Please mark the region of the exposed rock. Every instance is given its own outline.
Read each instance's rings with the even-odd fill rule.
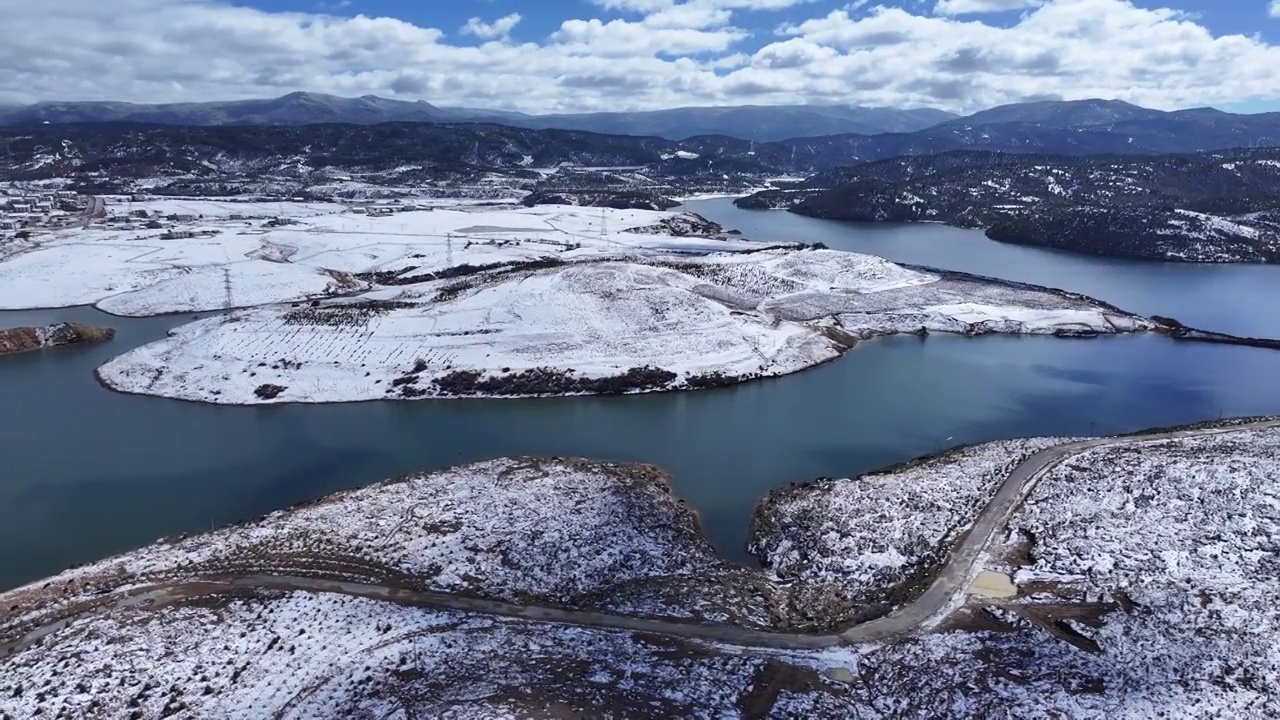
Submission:
[[[288,388],[272,384],[263,384],[255,389],[254,394],[259,398],[265,400],[271,400],[276,398]]]
[[[95,343],[110,340],[115,335],[115,330],[110,328],[102,328],[76,323],[59,323],[42,327],[23,327],[0,330],[0,355],[23,353],[62,345]]]

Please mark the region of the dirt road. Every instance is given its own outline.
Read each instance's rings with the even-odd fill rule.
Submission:
[[[1280,427],[1280,419],[1220,428],[1182,430],[1127,437],[1094,439],[1060,445],[1036,453],[1015,467],[979,515],[968,533],[923,596],[884,617],[830,634],[797,634],[666,619],[653,619],[519,604],[342,581],[274,575],[251,575],[136,588],[104,601],[101,597],[69,608],[60,619],[0,645],[0,657],[4,657],[63,628],[80,617],[141,605],[157,607],[190,597],[223,593],[237,589],[255,589],[336,593],[429,608],[612,630],[644,632],[746,647],[785,649],[814,649],[886,640],[927,628],[946,615],[963,599],[982,553],[1039,480],[1056,465],[1082,452],[1101,447]]]

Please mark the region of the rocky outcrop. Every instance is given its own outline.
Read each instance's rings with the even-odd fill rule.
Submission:
[[[7,329],[0,329],[0,355],[14,354],[39,350],[44,348],[75,344],[85,344],[105,341],[114,337],[115,331],[110,328],[102,328],[76,323],[60,323],[43,327],[23,327]]]

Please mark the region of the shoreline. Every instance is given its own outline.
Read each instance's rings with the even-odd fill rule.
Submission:
[[[1062,247],[1040,243],[1014,242],[993,237],[989,234],[992,227],[975,224],[966,224],[944,220],[923,219],[871,220],[855,220],[796,212],[794,204],[768,207],[755,207],[740,205],[736,202],[752,196],[736,196],[734,207],[744,211],[783,211],[806,218],[859,225],[935,225],[980,232],[989,241],[1013,246],[1060,252],[1089,257],[1114,259],[1132,262],[1173,264],[1178,265],[1239,266],[1280,266],[1280,261],[1269,262],[1265,260],[1252,261],[1240,260],[1187,259],[1174,255],[1118,254]],[[1193,236],[1183,236],[1183,240],[1190,243],[1200,239]],[[817,195],[826,190],[818,190]]]
[[[237,532],[259,526],[265,529],[271,522],[286,523],[292,515],[350,501],[375,501],[374,494],[420,482],[429,487],[431,481],[486,466],[521,467],[548,463],[567,468],[592,468],[622,482],[615,473],[640,487],[652,485],[667,506],[665,510],[681,517],[687,525],[689,552],[702,555],[710,568],[728,572],[743,571],[785,588],[801,580],[779,578],[768,561],[751,551],[760,566],[754,568],[724,557],[707,536],[700,514],[688,501],[675,493],[669,473],[653,464],[574,457],[504,456],[485,460],[452,465],[429,472],[408,473],[354,488],[333,492],[204,531],[163,537],[149,544],[79,565],[14,587],[0,589],[0,595],[37,593],[52,580],[72,572],[76,577],[96,569],[105,571],[110,562],[125,562],[139,554],[168,552],[175,545],[234,538]],[[733,627],[758,641],[766,641],[769,636],[803,638],[802,645],[816,641],[824,644],[873,641],[892,625],[904,623],[905,609],[923,601],[928,594],[936,595],[941,584],[955,584],[955,578],[948,578],[948,566],[957,561],[974,562],[987,550],[988,540],[972,538],[972,526],[943,541],[939,563],[930,566],[924,577],[909,577],[884,589],[887,598],[894,598],[894,605],[857,617],[850,623],[840,620],[810,629],[776,618],[770,626],[750,627],[734,622],[715,624],[699,623],[703,628]],[[1158,437],[1222,434],[1253,430],[1254,426],[1277,427],[1280,416],[1243,416],[1146,429],[1130,433],[1079,439],[1043,437],[1023,440],[1048,442],[1044,448],[1021,457],[1015,469],[1060,455],[1068,459],[1090,448],[1149,442]],[[941,463],[989,443],[964,444],[848,477],[818,479],[796,483],[761,496],[752,507],[748,545],[760,531],[755,528],[763,510],[775,495],[810,491],[825,483],[857,483],[868,477],[890,475]],[[970,524],[988,523],[991,535],[1009,520],[1018,504],[1031,493],[1041,473],[1036,471],[1019,480],[1014,472],[999,482],[995,491],[981,501],[981,509]],[[526,599],[511,600],[503,596],[516,590],[445,591],[428,583],[395,581],[395,586],[407,592],[459,599],[463,602],[534,608]],[[143,572],[131,580],[117,581],[117,591],[127,595],[154,582],[220,582],[221,571],[211,570],[200,576],[199,563],[191,568],[192,578],[182,579],[185,566],[147,570],[156,576],[148,579]],[[603,610],[585,606],[597,600],[595,591],[586,591],[574,601],[543,604],[539,606],[570,614],[599,615]],[[663,621],[684,622],[659,614],[618,612],[613,617],[630,617],[641,623],[653,622],[658,633]],[[16,622],[7,632],[3,648],[12,652],[15,643],[20,645],[27,622]],[[408,572],[378,560],[353,556],[374,572]],[[298,581],[326,582],[327,569],[309,570],[304,563]],[[229,572],[233,582],[238,572],[263,577],[279,574],[265,568]],[[89,607],[98,605],[102,593],[81,589]],[[917,619],[928,623],[937,613],[929,612]],[[1010,506],[997,512],[991,509],[997,502]],[[1022,483],[1022,489],[1014,493],[1012,487]],[[933,602],[942,610],[950,606]],[[204,563],[223,561],[214,557]],[[868,633],[871,637],[852,640]]]

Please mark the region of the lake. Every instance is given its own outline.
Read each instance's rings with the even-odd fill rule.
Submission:
[[[728,198],[690,203],[685,207],[755,240],[821,242],[832,248],[878,255],[896,262],[924,265],[1064,289],[1097,297],[1134,313],[1165,315],[1197,327],[1246,336],[1280,338],[1280,269],[1280,265],[1212,265],[1139,261],[1090,256],[989,241],[981,231],[932,224],[850,223],[809,218],[777,210],[744,211],[736,208]]]
[[[1280,414],[1280,351],[1180,343],[1156,336],[1091,339],[915,336],[868,341],[837,362],[787,377],[698,393],[596,398],[391,402],[320,406],[220,407],[117,394],[98,386],[91,371],[114,355],[160,337],[188,316],[135,319],[109,317],[87,307],[60,310],[0,312],[0,327],[69,320],[108,325],[119,331],[112,343],[0,358],[0,408],[7,410],[0,446],[5,460],[0,479],[0,588],[6,588],[176,533],[204,530],[335,491],[414,471],[509,454],[574,455],[654,463],[671,472],[676,491],[700,511],[708,534],[730,559],[749,561],[742,548],[752,505],[771,488],[823,476],[853,475],[957,444],[1021,436],[1107,434],[1234,415]],[[838,248],[877,252],[893,259],[1049,284],[1104,297],[1130,310],[1170,315],[1213,330],[1280,336],[1272,308],[1280,307],[1280,268],[1179,266],[1100,260],[993,243],[970,231],[931,226],[869,228],[770,212],[739,211],[726,201],[703,201],[691,207],[756,239],[821,241]]]

